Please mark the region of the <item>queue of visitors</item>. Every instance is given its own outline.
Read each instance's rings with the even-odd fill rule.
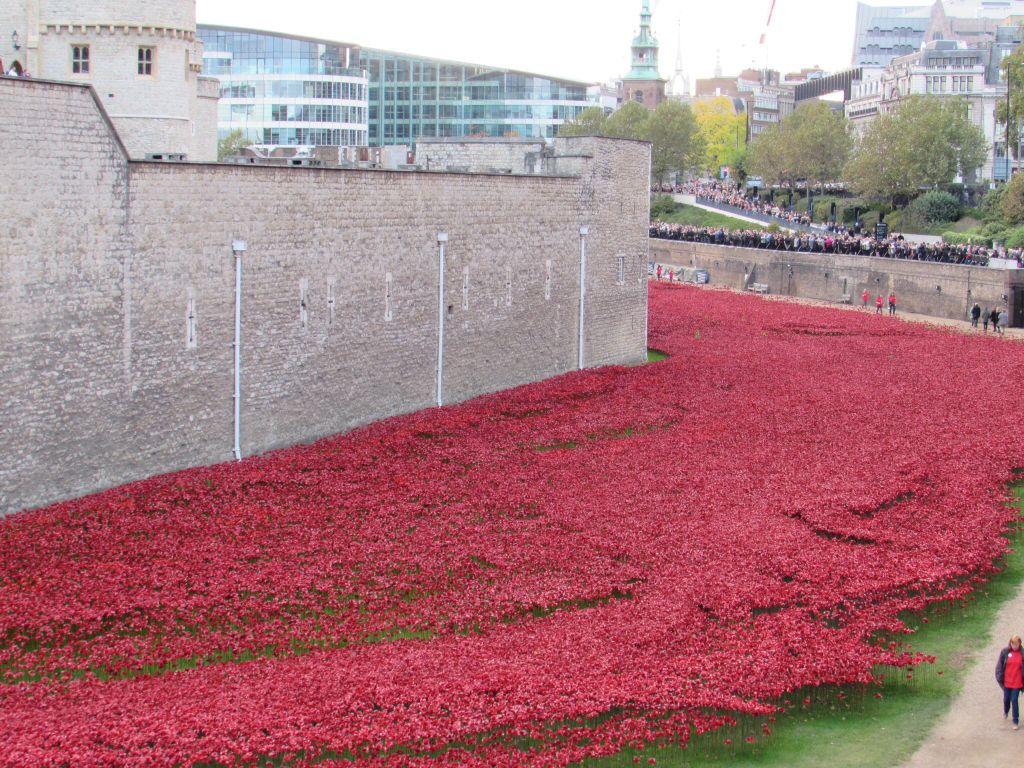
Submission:
[[[809,227],[812,223],[812,218],[806,213],[797,212],[769,201],[746,197],[736,186],[713,180],[695,180],[679,186],[680,194],[694,195],[697,199],[730,206],[745,211],[772,217],[790,223]]]
[[[957,264],[972,266],[987,266],[990,258],[1002,255],[995,250],[975,245],[954,245],[946,243],[915,243],[907,241],[901,235],[880,239],[865,235],[855,235],[845,232],[801,233],[752,230],[727,230],[723,228],[701,227],[658,222],[651,222],[649,229],[650,237],[662,239],[727,246],[797,252],[869,256]]]

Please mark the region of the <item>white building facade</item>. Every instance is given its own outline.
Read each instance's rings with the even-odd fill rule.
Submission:
[[[884,69],[865,72],[865,79],[853,86],[851,98],[845,105],[845,113],[857,132],[862,134],[873,119],[897,108],[902,100],[912,96],[932,96],[963,99],[967,105],[969,120],[981,130],[989,144],[985,163],[978,171],[979,179],[1002,180],[1006,178],[1004,126],[995,119],[998,105],[1005,102],[1007,89],[999,67],[1002,56],[1011,48],[997,45],[970,46],[962,42],[941,40],[929,43],[919,52],[896,58]]]

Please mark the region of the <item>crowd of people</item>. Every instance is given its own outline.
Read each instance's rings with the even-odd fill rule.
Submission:
[[[677,187],[679,194],[693,195],[696,199],[726,205],[751,213],[755,213],[793,224],[810,227],[813,219],[805,212],[801,213],[770,201],[745,196],[736,186],[715,180],[694,180]]]
[[[978,266],[987,266],[990,258],[1004,256],[1000,252],[977,245],[956,245],[945,243],[916,243],[908,241],[901,235],[884,238],[852,234],[848,232],[797,233],[786,231],[774,232],[758,230],[728,230],[723,228],[690,226],[660,222],[651,222],[648,234],[653,238],[727,246],[795,252],[868,256]],[[1020,252],[1010,254],[1020,261]]]

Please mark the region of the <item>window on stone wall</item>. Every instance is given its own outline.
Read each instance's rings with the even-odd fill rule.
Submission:
[[[89,74],[90,70],[89,45],[73,45],[71,49],[72,59],[71,65],[73,74]]]
[[[138,47],[138,55],[137,74],[145,76],[152,76],[155,59],[155,49],[152,47]]]
[[[625,276],[625,256],[617,256],[617,277],[616,279],[618,284],[624,284]]]

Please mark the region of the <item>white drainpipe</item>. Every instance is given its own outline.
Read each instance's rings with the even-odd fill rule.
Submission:
[[[578,367],[581,371],[584,367],[584,331],[586,290],[585,286],[586,266],[586,239],[590,229],[586,226],[581,226],[579,231],[580,233],[580,268],[579,273],[580,279],[579,302],[579,319],[578,324],[579,328],[578,349]]]
[[[247,249],[247,243],[243,240],[234,240],[232,245],[235,261],[235,319],[234,342],[234,405],[233,409],[234,439],[233,453],[236,460],[241,460],[240,435],[240,364],[241,330],[242,296],[241,290],[242,282],[242,255]]]
[[[437,366],[436,393],[436,402],[439,407],[443,405],[444,342],[445,324],[445,245],[448,240],[448,235],[445,231],[437,233],[438,251],[438,262],[439,266],[438,279],[439,312]]]

